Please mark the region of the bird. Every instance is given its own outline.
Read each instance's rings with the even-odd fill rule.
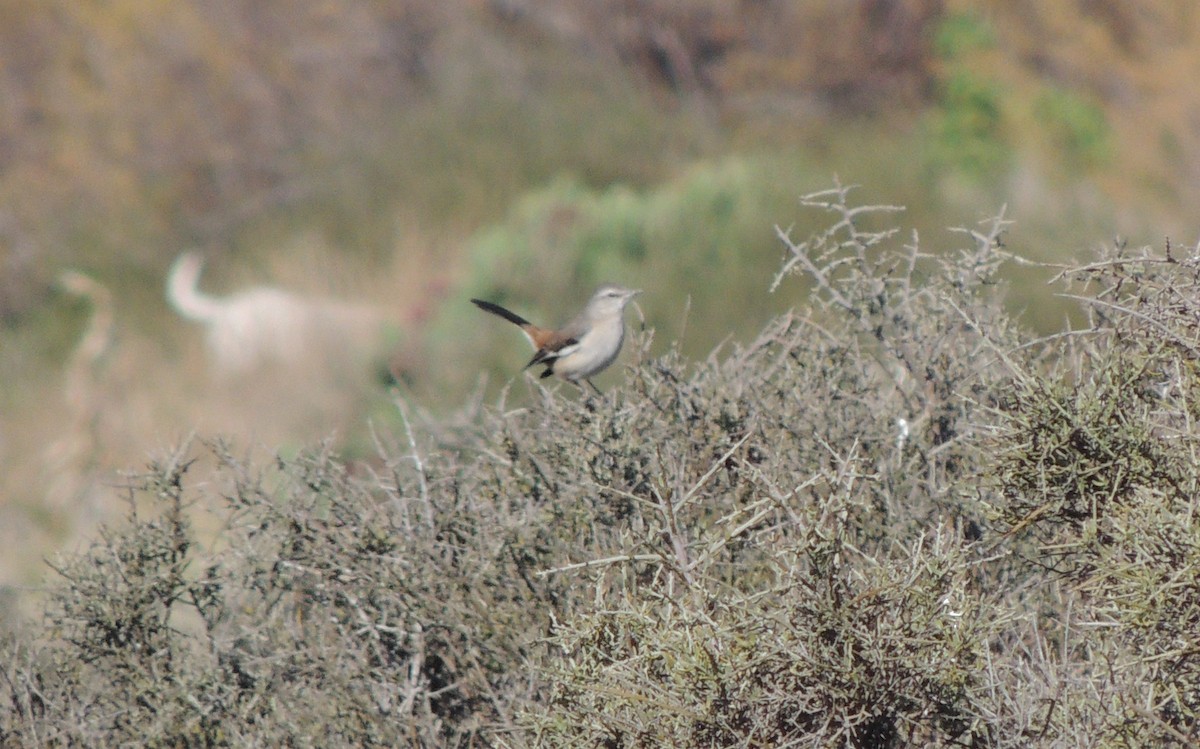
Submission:
[[[539,378],[555,375],[581,388],[580,381],[587,382],[596,392],[600,392],[590,378],[605,369],[616,359],[623,344],[625,329],[623,315],[624,308],[641,291],[610,283],[598,287],[584,307],[570,322],[558,329],[542,328],[500,305],[472,297],[471,302],[481,309],[498,316],[520,327],[535,348],[535,353],[525,368],[542,364],[545,368]]]

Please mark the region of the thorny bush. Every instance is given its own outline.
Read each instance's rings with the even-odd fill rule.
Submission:
[[[381,440],[377,463],[350,467],[322,448],[264,465],[213,441],[172,451],[131,486],[129,522],[105,531],[84,551],[55,563],[62,582],[50,593],[42,623],[15,628],[0,669],[0,742],[6,745],[804,747],[1191,745],[1199,741],[1200,532],[1196,518],[1195,364],[1200,260],[1118,250],[1059,278],[1092,316],[1085,327],[1040,340],[1021,328],[1004,307],[1002,216],[962,233],[961,251],[933,257],[893,226],[892,206],[854,206],[841,186],[803,199],[829,226],[802,239],[777,231],[787,256],[773,290],[805,289],[807,303],[768,324],[755,340],[688,363],[673,349],[651,358],[651,335],[638,335],[626,381],[598,398],[526,381],[528,398],[473,403],[455,424],[418,417],[402,399],[405,434]]]

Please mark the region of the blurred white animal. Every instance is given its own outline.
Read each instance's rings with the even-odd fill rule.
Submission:
[[[306,355],[337,347],[350,349],[376,337],[383,321],[374,309],[330,300],[311,299],[277,288],[265,286],[253,287],[222,298],[207,295],[197,288],[203,262],[195,253],[184,253],[173,264],[168,275],[167,300],[182,317],[206,325],[208,345],[215,369],[222,376],[242,374],[268,363],[295,363]]]

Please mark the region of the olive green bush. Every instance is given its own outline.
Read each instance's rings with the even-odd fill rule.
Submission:
[[[1075,621],[1063,621],[1062,648],[1088,676],[1080,686],[1094,693],[1064,700],[1062,711],[1086,714],[1103,741],[1117,746],[1194,745],[1200,733],[1200,654],[1194,645],[1200,628],[1200,580],[1195,567],[1200,541],[1195,505],[1200,489],[1197,443],[1196,354],[1200,338],[1200,258],[1195,247],[1178,259],[1169,244],[1163,256],[1118,245],[1089,264],[1062,272],[1067,295],[1078,299],[1089,313],[1088,325],[1054,342],[1060,352],[1047,372],[1020,371],[998,404],[999,451],[992,473],[997,483],[993,509],[1016,549],[1036,552],[1029,561],[1068,581],[1079,593]],[[1021,547],[1021,537],[1037,539],[1035,547]]]
[[[960,251],[933,257],[895,226],[898,208],[854,205],[840,186],[803,199],[819,229],[804,237],[777,230],[786,258],[772,290],[805,297],[794,311],[769,321],[755,339],[688,362],[674,344],[652,356],[653,334],[634,334],[624,382],[600,396],[527,378],[519,398],[506,389],[493,404],[474,398],[454,420],[433,421],[398,397],[399,434],[378,434],[378,460],[349,465],[322,447],[268,463],[240,457],[219,440],[183,445],[130,482],[130,519],[56,565],[61,582],[49,593],[41,622],[16,627],[0,663],[0,742],[6,745],[287,746],[891,747],[1188,746],[1198,740],[1200,539],[1194,509],[1195,262],[1122,251],[1061,275],[1059,288],[1092,312],[1088,326],[1050,338],[1034,339],[1005,310],[1003,216],[959,233]]]

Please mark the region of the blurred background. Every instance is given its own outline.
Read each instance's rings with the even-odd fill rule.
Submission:
[[[602,279],[644,287],[641,305],[658,353],[677,340],[689,355],[702,356],[726,338],[742,341],[774,313],[803,302],[795,288],[766,293],[783,254],[773,226],[793,227],[797,239],[825,224],[799,207],[798,196],[840,182],[859,184],[858,200],[907,206],[902,218],[930,252],[960,243],[946,226],[970,226],[1008,206],[1010,249],[1038,261],[1067,262],[1119,237],[1132,244],[1195,246],[1200,167],[1200,7],[1187,0],[809,0],[159,0],[4,0],[0,5],[0,585],[37,586],[48,554],[78,544],[97,523],[122,512],[123,476],[190,435],[228,436],[237,451],[287,452],[327,437],[352,460],[371,460],[373,431],[402,431],[389,388],[433,416],[452,414],[474,391],[494,396],[527,360],[520,333],[465,303],[471,295],[494,299],[537,321],[562,322]],[[1065,311],[1033,271],[1013,283],[1013,301],[1031,327],[1057,329]],[[165,294],[171,265],[186,251],[204,262],[198,278],[178,270],[175,306]],[[620,381],[617,367],[598,378],[602,388]]]

